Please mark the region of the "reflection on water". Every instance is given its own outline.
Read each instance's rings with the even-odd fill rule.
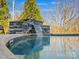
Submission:
[[[49,38],[51,37],[44,37],[40,36],[42,37],[32,36],[21,36],[23,37],[19,37],[12,39],[6,44],[9,49],[16,55],[25,55],[24,58],[25,59],[39,59],[39,55],[40,57],[39,52],[43,50],[44,46],[50,45],[50,39]]]
[[[52,50],[51,54],[52,52],[52,57],[55,59],[79,59],[79,52],[78,54],[79,50],[79,37],[78,36],[70,37],[69,36],[67,37],[63,36],[65,37],[51,37],[50,41],[51,39],[50,43],[51,41],[50,45],[50,49],[52,49],[51,52]],[[52,58],[51,57],[51,59],[52,59]]]
[[[52,37],[45,36],[41,37],[43,39],[40,39],[40,36],[38,39],[36,36],[23,36],[25,37],[14,38],[14,40],[12,40],[7,43],[7,47],[15,54],[18,55],[19,59],[79,59],[79,37],[77,36],[71,36],[73,37],[65,36],[50,36]]]

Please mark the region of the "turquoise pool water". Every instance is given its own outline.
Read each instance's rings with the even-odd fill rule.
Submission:
[[[17,56],[18,56],[19,59],[79,59],[79,36],[44,36],[40,37],[39,35],[39,37],[35,36],[21,36],[23,37],[18,37],[13,39],[12,38],[13,42],[11,40],[6,44],[9,49]]]

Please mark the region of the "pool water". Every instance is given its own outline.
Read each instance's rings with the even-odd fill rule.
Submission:
[[[19,37],[12,39],[13,41],[10,40],[6,45],[7,45],[7,46],[11,51],[13,53],[17,56],[18,56],[19,59],[79,59],[79,36],[44,36],[40,37],[34,36],[21,36],[23,37]]]

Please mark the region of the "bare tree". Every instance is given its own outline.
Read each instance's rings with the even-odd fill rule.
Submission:
[[[79,20],[78,17],[79,19],[79,9],[74,7],[73,6],[64,4],[63,6],[60,4],[59,3],[56,7],[55,12],[53,19],[53,21],[57,23],[58,25],[62,26],[65,31],[69,29],[71,26],[69,25],[74,24],[73,21]]]

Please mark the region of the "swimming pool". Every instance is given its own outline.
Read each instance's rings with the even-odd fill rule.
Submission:
[[[15,38],[14,39],[13,43],[12,40],[10,43],[10,40],[7,44],[7,46],[17,57],[18,55],[19,59],[79,59],[79,44],[78,46],[79,42],[79,36],[44,36],[40,37],[39,35],[39,37],[35,36],[24,36]]]

